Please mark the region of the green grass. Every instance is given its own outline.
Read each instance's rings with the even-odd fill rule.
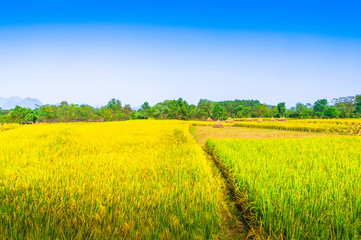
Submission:
[[[260,233],[264,233],[273,238],[300,239],[360,239],[361,233],[361,138],[356,136],[352,137],[346,136],[334,136],[332,137],[322,137],[295,139],[255,139],[233,140],[208,140],[206,144],[209,151],[216,157],[227,173],[240,200],[243,204],[250,225]]]

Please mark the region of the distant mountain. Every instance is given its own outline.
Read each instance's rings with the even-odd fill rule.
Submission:
[[[12,109],[17,105],[21,107],[32,108],[33,110],[36,106],[37,105],[42,105],[42,104],[38,99],[34,98],[23,98],[15,96],[8,98],[4,98],[0,97],[0,108],[4,110],[7,110]]]

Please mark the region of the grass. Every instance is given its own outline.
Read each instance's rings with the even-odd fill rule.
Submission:
[[[271,238],[300,239],[359,239],[361,235],[361,198],[359,193],[361,184],[361,152],[358,148],[361,144],[361,138],[357,136],[330,136],[332,137],[256,139],[228,140],[207,140],[208,149],[226,170],[228,175],[231,180],[239,198],[243,205],[244,212],[253,230],[263,237],[262,233]]]
[[[97,123],[47,124],[24,126],[0,133],[0,239],[160,239],[223,239],[225,234],[222,225],[223,202],[220,185],[201,148],[189,135],[189,123],[178,121],[126,121],[128,122]]]

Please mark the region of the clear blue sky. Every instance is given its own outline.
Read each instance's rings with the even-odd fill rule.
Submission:
[[[113,96],[135,107],[147,100],[152,105],[160,101],[182,97],[195,105],[201,97],[213,100],[242,99],[256,99],[273,105],[284,100],[289,108],[297,102],[312,103],[319,98],[329,98],[353,95],[361,92],[361,3],[356,1],[167,1],[9,1],[0,3],[0,97],[14,96],[35,97],[46,103],[57,103],[63,100],[80,104],[103,105]]]

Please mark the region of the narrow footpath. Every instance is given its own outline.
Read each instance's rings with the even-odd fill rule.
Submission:
[[[205,150],[203,142],[203,145],[198,141],[197,134],[194,130],[191,134],[201,146],[207,159],[212,167],[213,173],[216,178],[220,184],[220,188],[221,190],[220,194],[222,201],[222,217],[223,229],[225,233],[225,239],[247,239],[249,229],[244,221],[240,215],[240,210],[236,200],[235,196],[229,184],[225,175],[221,170],[220,167],[210,154]]]

